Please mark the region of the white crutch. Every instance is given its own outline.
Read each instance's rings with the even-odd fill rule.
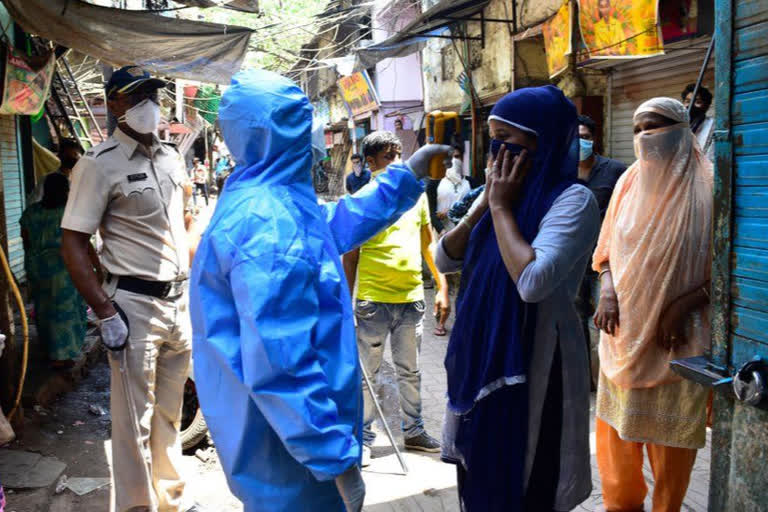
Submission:
[[[371,397],[377,412],[378,416],[381,420],[384,426],[386,433],[400,463],[404,475],[408,475],[408,469],[403,457],[398,448],[395,440],[384,415],[369,377],[361,359],[359,359],[360,367]]]

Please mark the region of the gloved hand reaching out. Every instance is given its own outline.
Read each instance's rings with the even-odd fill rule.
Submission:
[[[452,146],[436,144],[427,144],[415,152],[405,163],[411,170],[417,179],[421,179],[429,175],[429,168],[431,159],[436,156],[440,155],[444,155],[444,163],[447,169],[452,166],[451,158],[453,150]]]
[[[120,309],[118,305],[113,303],[117,313],[114,315],[100,321],[100,330],[102,341],[108,349],[115,351],[123,350],[127,343],[129,332],[128,319],[124,312]]]
[[[358,512],[362,511],[365,495],[365,485],[359,467],[355,464],[342,474],[336,477],[335,483],[345,505],[347,512]]]

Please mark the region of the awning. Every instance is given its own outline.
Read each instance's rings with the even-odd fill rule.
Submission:
[[[174,0],[176,4],[181,4],[189,6],[204,8],[213,7],[221,7],[244,12],[255,13],[259,12],[257,0],[186,0]]]
[[[78,0],[2,0],[12,17],[26,31],[116,66],[135,64],[160,75],[212,83],[228,84],[233,74],[239,70],[246,52],[252,30],[247,28],[173,18],[140,11],[131,11],[97,6]]]
[[[448,29],[450,25],[463,21],[479,12],[489,4],[491,0],[442,0],[406,26],[398,33],[384,41],[367,47],[354,50],[358,58],[355,68],[357,70],[370,68],[383,59],[395,57],[403,57],[422,50],[426,41],[432,38],[442,36]]]
[[[554,15],[563,6],[563,0],[537,0],[535,1],[517,1],[516,26],[516,33],[535,26],[545,21]]]

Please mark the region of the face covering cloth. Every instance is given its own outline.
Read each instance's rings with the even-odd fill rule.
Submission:
[[[579,157],[580,161],[584,161],[588,159],[593,155],[593,150],[594,144],[593,140],[579,139],[579,150],[580,148]]]
[[[124,122],[132,129],[138,133],[143,134],[153,133],[157,128],[160,121],[161,114],[159,105],[150,99],[145,99],[127,111],[119,120]]]
[[[452,166],[446,170],[446,178],[452,183],[456,186],[460,185],[463,180],[463,175],[462,171],[463,165],[462,159],[454,158],[452,160]]]

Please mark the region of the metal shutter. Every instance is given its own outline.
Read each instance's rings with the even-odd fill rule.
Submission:
[[[24,191],[22,169],[18,150],[16,116],[0,116],[0,158],[2,173],[6,226],[8,237],[8,260],[14,275],[21,282],[25,281],[24,253],[19,222],[24,208]]]
[[[731,330],[732,340],[731,363],[739,366],[757,354],[768,358],[768,266],[768,163],[768,57],[765,44],[768,39],[768,11],[763,7],[754,11],[736,3],[734,26],[733,67],[731,114],[733,150],[732,242],[731,285],[732,311]]]
[[[685,86],[697,80],[710,38],[706,37],[687,42],[669,45],[666,55],[634,61],[614,67],[611,82],[611,101],[610,126],[606,125],[610,133],[605,134],[607,155],[629,164],[635,160],[633,144],[633,114],[637,107],[645,101],[653,97],[666,96],[678,99]],[[714,57],[702,84],[714,93]]]

